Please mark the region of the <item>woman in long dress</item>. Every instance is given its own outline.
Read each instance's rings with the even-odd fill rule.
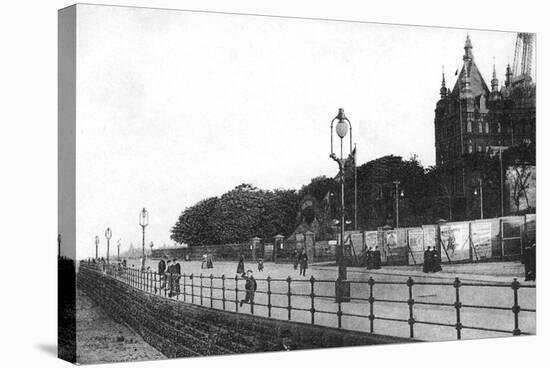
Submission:
[[[245,270],[244,261],[244,256],[241,254],[240,256],[238,265],[237,270],[237,274],[244,274]]]

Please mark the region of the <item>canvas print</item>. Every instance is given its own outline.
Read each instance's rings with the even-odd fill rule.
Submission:
[[[531,33],[402,25],[82,4],[59,10],[59,357],[80,364],[342,347],[521,336],[536,334],[536,35]]]

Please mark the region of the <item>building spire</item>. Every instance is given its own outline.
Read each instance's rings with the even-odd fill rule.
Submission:
[[[493,72],[492,76],[491,85],[492,92],[498,92],[498,86],[499,82],[496,75],[496,68],[494,58],[493,56]]]
[[[464,48],[465,52],[464,56],[463,57],[464,62],[473,60],[472,48],[473,48],[470,38],[468,33],[467,35]]]
[[[512,75],[513,75],[511,69],[509,62],[506,69],[506,75],[505,86],[508,87],[511,85]]]

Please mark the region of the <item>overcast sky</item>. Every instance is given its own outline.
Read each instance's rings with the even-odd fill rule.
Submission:
[[[392,153],[407,158],[416,153],[424,166],[433,165],[435,156],[433,120],[444,65],[449,89],[454,85],[456,69],[462,65],[463,45],[468,32],[472,40],[474,59],[489,86],[494,56],[498,77],[502,85],[506,63],[513,61],[515,33],[220,14],[117,7],[79,5],[77,46],[77,258],[92,256],[95,251],[94,238],[96,234],[101,237],[100,254],[105,255],[105,227],[112,228],[111,254],[116,254],[115,242],[120,238],[123,251],[132,243],[141,247],[141,229],[137,220],[141,208],[146,207],[150,213],[150,223],[146,233],[146,243],[171,244],[169,231],[183,209],[209,196],[218,196],[245,181],[265,189],[282,188],[299,188],[315,176],[334,176],[338,167],[330,158],[330,122],[341,106],[351,121],[360,163]]]

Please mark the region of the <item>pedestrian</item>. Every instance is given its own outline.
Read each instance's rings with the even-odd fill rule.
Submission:
[[[205,269],[207,264],[207,254],[205,253],[204,255],[203,253],[201,265],[201,269]]]
[[[171,260],[167,260],[166,263],[166,268],[164,280],[164,285],[165,291],[168,290],[168,295],[171,296],[173,284],[172,286],[172,274],[173,268],[171,262]]]
[[[209,253],[207,255],[207,268],[209,269],[213,268],[213,260],[212,255],[213,254]]]
[[[258,270],[259,272],[263,272],[264,268],[263,258],[259,258],[258,261]]]
[[[366,252],[366,268],[369,270],[373,268],[373,251],[372,247],[369,247]]]
[[[532,245],[527,245],[524,250],[522,257],[522,260],[524,264],[525,281],[534,281],[535,279],[536,256],[535,255],[536,249],[534,244]]]
[[[299,262],[299,255],[296,249],[295,248],[292,254],[293,264],[294,269],[296,270],[298,266]]]
[[[432,250],[432,271],[430,272],[437,272],[442,271],[441,262],[441,258],[438,251],[434,247]]]
[[[300,271],[300,276],[306,276],[306,270],[308,267],[308,257],[305,249],[302,249],[299,257]]]
[[[428,246],[426,250],[424,251],[423,268],[423,272],[426,273],[432,272],[433,266],[433,254],[431,250],[431,246]]]
[[[378,246],[375,246],[375,248],[373,252],[372,259],[373,265],[373,269],[380,269],[381,267],[381,254],[379,248],[378,250]]]
[[[178,295],[180,293],[180,289],[181,267],[177,259],[175,258],[174,257],[172,266],[174,277],[173,275],[174,291],[174,295]]]
[[[257,290],[257,283],[253,276],[253,272],[252,270],[248,270],[246,274],[243,273],[242,277],[246,279],[245,288],[246,292],[245,299],[241,300],[240,303],[240,307],[242,307],[243,303],[248,303],[253,304],[254,302],[255,291]]]
[[[236,272],[238,274],[244,274],[245,265],[244,264],[244,256],[242,253],[239,258],[238,266]]]
[[[160,286],[159,284],[159,289],[161,289],[165,287],[166,283],[166,281],[164,277],[165,275],[166,267],[166,263],[164,259],[161,259],[158,264],[158,271]],[[155,285],[155,294],[157,291],[157,289]],[[125,262],[124,260],[124,264],[125,266]]]

